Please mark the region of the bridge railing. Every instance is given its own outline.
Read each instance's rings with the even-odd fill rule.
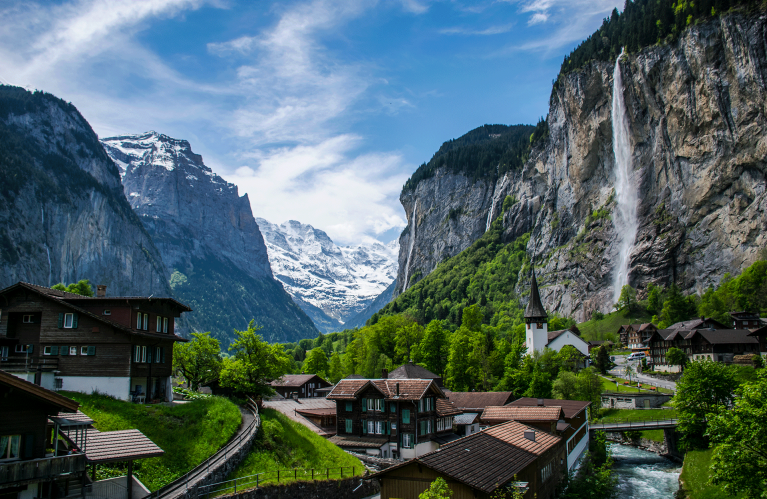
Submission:
[[[635,420],[615,418],[609,418],[605,420],[597,420],[590,424],[590,428],[598,429],[602,427],[611,426],[615,427],[619,426],[625,428],[626,426],[630,427],[648,427],[672,425],[676,426],[678,420],[674,418],[653,418],[641,420]]]

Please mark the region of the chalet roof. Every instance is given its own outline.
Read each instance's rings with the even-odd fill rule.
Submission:
[[[749,336],[756,337],[767,336],[767,326],[762,326],[762,327],[752,330],[749,334]]]
[[[138,336],[175,341],[185,342],[190,341],[174,334],[162,333],[157,333],[146,331],[138,331],[131,328],[108,319],[100,315],[95,314],[72,303],[65,295],[72,295],[72,293],[63,292],[37,285],[21,282],[0,290],[0,295],[16,287],[20,287],[37,293],[45,297],[53,300],[81,314],[86,315],[100,322],[108,325],[120,331],[131,335]],[[169,298],[153,298],[157,300],[173,300]],[[89,298],[78,295],[73,295],[82,298]]]
[[[534,270],[533,268],[530,298],[526,308],[524,317],[532,319],[539,318],[546,318],[547,314],[542,304],[539,293],[537,281]]]
[[[759,320],[760,318],[759,314],[751,312],[741,311],[739,312],[730,312],[729,315],[734,318],[740,320],[748,319],[753,320]]]
[[[76,433],[72,432],[71,437],[65,433],[68,439],[84,453],[88,462],[96,464],[139,459],[164,455],[164,451],[137,429],[103,432],[93,429],[88,429],[83,442],[82,438],[83,432]]]
[[[134,301],[164,301],[173,304],[182,311],[192,312],[192,310],[189,306],[182,303],[171,297],[157,297],[135,296],[116,296],[106,297],[90,296],[90,297],[64,291],[56,290],[44,286],[23,282],[18,282],[26,287],[31,287],[36,288],[40,292],[64,301],[88,301],[92,302],[121,300]],[[0,293],[4,292],[6,290],[1,290]],[[10,289],[12,286],[5,289]]]
[[[652,327],[653,329],[657,329],[657,325],[656,327],[655,324],[651,323],[644,323],[642,324],[641,324],[638,330],[640,331],[644,331],[644,330]]]
[[[705,329],[698,329],[690,332],[684,339],[691,339],[696,335],[700,335],[707,341],[712,344],[757,344],[758,340],[754,337],[750,335],[751,331],[747,330],[729,329],[719,329],[715,330]]]
[[[481,412],[488,406],[501,406],[509,403],[513,396],[513,392],[446,392],[448,398],[455,406],[464,411]]]
[[[727,326],[711,318],[695,318],[686,321],[682,321],[671,325],[667,329],[676,330],[674,329],[685,330],[702,329],[709,322],[714,328],[723,329],[727,329]]]
[[[473,412],[467,412],[454,417],[454,423],[458,425],[464,425],[473,424],[478,421],[479,413]]]
[[[593,340],[587,342],[588,344],[593,346],[606,345],[613,345],[613,342],[609,340]]]
[[[457,415],[461,414],[461,410],[456,407],[452,402],[447,399],[438,398],[436,401],[436,409],[438,417],[443,417],[448,416]]]
[[[568,429],[571,425],[568,423],[564,421],[558,421],[556,427],[556,431],[559,432],[563,432]]]
[[[413,379],[376,379],[372,380],[366,379],[342,379],[326,397],[331,400],[351,400],[356,399],[363,390],[370,386],[374,387],[383,395],[386,400],[421,400],[428,390],[432,390],[440,395],[444,395],[433,380]],[[399,395],[397,395],[397,385],[399,385]]]
[[[0,385],[16,390],[20,390],[30,396],[41,400],[47,404],[69,413],[74,413],[79,408],[79,403],[69,398],[30,382],[17,377],[4,371],[0,370]]]
[[[481,419],[483,422],[498,421],[557,421],[564,418],[564,412],[560,406],[509,406],[492,406],[486,407],[482,414]]]
[[[553,331],[548,331],[547,333],[548,343],[552,342],[554,340],[562,334],[570,330],[566,329],[561,330]]]
[[[391,371],[388,375],[388,379],[439,379],[440,377],[427,369],[410,361],[407,363]]]
[[[311,416],[336,416],[336,408],[320,408],[306,409],[296,408],[295,410],[298,414],[306,416],[306,415]]]
[[[515,476],[548,450],[562,442],[561,438],[514,421],[510,421],[467,436],[444,445],[438,450],[419,457],[415,461],[439,473],[486,493],[490,493],[499,487],[513,480]],[[373,477],[384,477],[394,469],[413,463],[409,461],[374,474]],[[535,442],[525,438],[524,432],[535,432]]]
[[[387,438],[362,437],[354,436],[341,436],[337,435],[327,439],[332,443],[340,447],[361,448],[379,448],[388,442]]]
[[[286,374],[280,378],[271,382],[270,385],[274,387],[299,387],[303,385],[316,377],[317,378],[322,381],[326,381],[315,374]]]
[[[543,401],[544,407],[552,406],[557,407],[561,407],[564,412],[565,418],[569,419],[574,417],[587,408],[592,403],[587,401],[564,400],[552,399],[542,399]],[[538,406],[539,399],[536,398],[522,397],[510,403],[509,406]]]

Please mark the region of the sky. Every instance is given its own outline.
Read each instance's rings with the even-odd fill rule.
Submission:
[[[442,143],[485,124],[533,124],[547,113],[551,86],[564,56],[595,30],[614,8],[622,8],[623,0],[296,0],[138,0],[0,1],[0,82],[45,91],[74,104],[100,137],[155,131],[187,141],[211,169],[248,195],[254,215],[278,224],[293,219],[323,229],[340,245],[397,239],[407,219],[398,198],[403,184],[421,163],[427,162]]]

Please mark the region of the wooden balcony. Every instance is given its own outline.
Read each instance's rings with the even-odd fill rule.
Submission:
[[[6,462],[0,462],[0,487],[10,484],[21,484],[29,482],[36,482],[62,475],[83,472],[86,468],[86,456],[83,454],[72,455]]]

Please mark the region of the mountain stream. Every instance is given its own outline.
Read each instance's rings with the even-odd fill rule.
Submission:
[[[618,480],[618,499],[673,499],[679,487],[678,481],[681,469],[680,465],[666,458],[651,452],[629,446],[615,444],[610,446],[614,463],[613,467],[614,473]]]

